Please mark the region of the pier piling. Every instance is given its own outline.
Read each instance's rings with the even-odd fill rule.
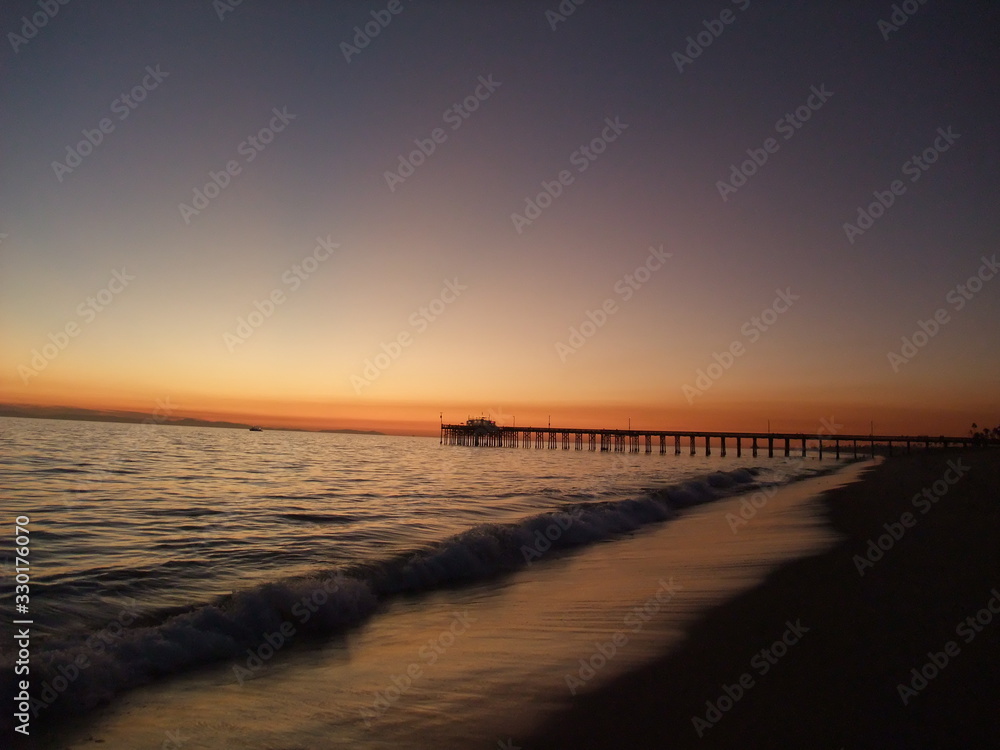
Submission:
[[[912,453],[914,443],[928,451],[934,447],[972,447],[971,437],[956,437],[849,435],[826,436],[795,433],[765,433],[718,431],[709,432],[681,431],[512,427],[498,426],[489,420],[481,419],[465,424],[441,424],[439,443],[443,445],[478,447],[505,447],[542,448],[570,450],[571,446],[582,452],[585,438],[588,450],[606,452],[653,453],[654,438],[659,440],[659,452],[662,456],[668,452],[668,438],[673,437],[674,456],[681,456],[684,437],[688,439],[690,456],[698,455],[697,442],[704,441],[703,456],[712,456],[714,438],[718,440],[719,457],[727,457],[731,439],[735,441],[737,458],[743,457],[743,440],[749,440],[752,457],[757,458],[761,440],[767,440],[767,456],[773,459],[775,439],[784,442],[784,457],[790,457],[792,440],[801,444],[801,456],[805,459],[811,452],[820,460],[831,450],[828,442],[833,441],[832,452],[836,459],[841,459],[841,443],[850,442],[850,452],[856,460],[859,456],[859,444],[869,443],[869,455],[874,456],[879,444],[889,456],[893,455],[896,445],[905,444],[906,453]],[[808,448],[811,441],[815,447]]]

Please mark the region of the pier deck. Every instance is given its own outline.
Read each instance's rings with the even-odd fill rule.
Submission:
[[[495,426],[456,424],[441,424],[440,444],[485,447],[511,447],[588,450],[640,453],[653,453],[655,447],[660,454],[666,454],[671,447],[675,455],[681,455],[683,443],[691,455],[696,455],[699,445],[704,455],[710,456],[716,448],[721,456],[726,456],[732,447],[739,458],[747,449],[754,458],[766,450],[767,457],[774,457],[776,450],[783,456],[815,454],[821,459],[826,452],[839,459],[842,453],[874,455],[876,446],[884,446],[891,456],[895,445],[909,453],[914,445],[928,449],[932,447],[971,447],[975,441],[970,437],[883,435],[869,435],[707,431],[671,431],[576,428]]]

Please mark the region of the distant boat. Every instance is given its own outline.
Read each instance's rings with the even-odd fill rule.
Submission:
[[[253,431],[258,432],[263,431],[261,426],[251,426],[248,431]]]

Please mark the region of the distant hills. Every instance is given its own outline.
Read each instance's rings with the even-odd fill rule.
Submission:
[[[327,433],[351,434],[374,435],[385,435],[385,433],[372,430],[362,430],[348,429],[331,429],[319,430],[316,432]]]
[[[17,404],[0,404],[0,416],[27,418],[52,419],[61,419],[83,421],[134,423],[149,422],[162,425],[248,429],[251,425],[237,422],[205,420],[193,418],[173,418],[138,412],[118,410],[93,410],[74,407],[21,405]],[[325,429],[316,432],[375,435],[384,435],[384,433],[372,430],[336,429]],[[297,431],[307,431],[296,428],[279,428],[274,429]]]

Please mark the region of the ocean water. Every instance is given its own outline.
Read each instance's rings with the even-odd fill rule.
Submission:
[[[606,453],[570,450],[441,446],[437,439],[243,430],[0,418],[0,485],[5,529],[20,515],[29,518],[31,592],[31,645],[32,741],[38,747],[154,748],[503,747],[544,715],[676,642],[696,612],[755,581],[786,558],[819,550],[833,541],[810,499],[851,472],[832,460]],[[14,617],[13,533],[0,540],[5,583],[0,595],[5,629]],[[0,645],[0,684],[11,693],[16,652],[7,636]],[[0,725],[9,734],[13,716],[5,709]]]

